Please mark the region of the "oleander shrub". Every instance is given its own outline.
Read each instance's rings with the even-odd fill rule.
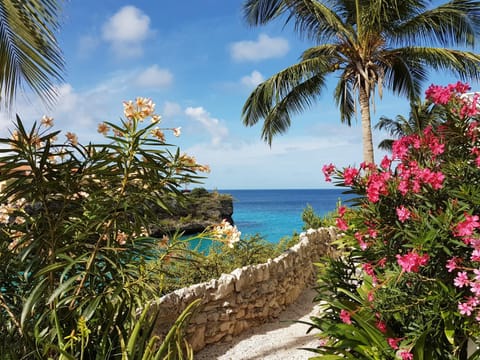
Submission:
[[[358,168],[350,167],[338,169],[332,164],[323,167],[327,179],[334,177],[337,185],[349,187],[356,196],[349,207],[342,206],[337,209],[336,224],[340,233],[337,243],[339,249],[343,249],[342,255],[319,264],[318,293],[316,300],[322,302],[322,314],[312,320],[312,327],[322,329],[320,345],[314,351],[317,359],[417,359],[479,359],[480,353],[474,349],[480,342],[480,220],[480,123],[478,94],[465,95],[469,87],[461,82],[447,86],[431,86],[426,93],[428,102],[438,110],[441,119],[417,133],[401,137],[393,143],[391,156],[386,156],[379,165],[363,164]]]
[[[53,119],[46,117],[28,128],[18,117],[10,137],[0,139],[0,181],[4,184],[0,197],[0,359],[110,359],[191,358],[191,352],[178,331],[191,313],[191,307],[175,325],[169,343],[162,344],[151,332],[154,319],[148,311],[148,304],[161,293],[162,279],[169,275],[160,267],[152,268],[152,262],[160,263],[191,256],[183,251],[182,240],[175,238],[156,238],[150,235],[150,227],[155,221],[156,208],[160,207],[168,211],[170,200],[181,201],[180,184],[200,182],[197,172],[208,170],[165,140],[165,129],[179,135],[179,128],[163,129],[159,127],[160,117],[154,113],[154,105],[148,98],[124,103],[124,118],[119,124],[107,122],[99,125],[97,130],[105,135],[105,143],[82,145],[75,134],[51,130]],[[225,240],[224,227],[218,226],[218,240]],[[213,236],[211,231],[204,236]]]

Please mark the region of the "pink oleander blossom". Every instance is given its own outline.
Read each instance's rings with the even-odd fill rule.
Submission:
[[[357,231],[358,232],[355,232],[354,236],[358,242],[359,245],[362,250],[366,250],[368,248],[368,244],[364,239],[364,235],[361,233]]]
[[[476,249],[474,250],[473,251],[471,257],[471,261],[478,262],[480,262],[480,249]]]
[[[460,222],[454,228],[454,232],[453,230],[454,235],[459,237],[468,236],[472,235],[475,229],[479,227],[480,227],[479,217],[476,215],[471,215],[465,214],[465,220]]]
[[[458,263],[461,259],[457,257],[450,258],[452,259],[447,260],[446,267],[448,270],[448,272],[451,272],[457,269]]]
[[[335,170],[335,166],[334,165],[330,163],[331,164],[325,165],[322,167],[322,171],[325,177],[325,181],[330,182],[331,182],[331,176]]]
[[[359,174],[359,170],[355,168],[349,167],[345,169],[343,174],[344,180],[344,184],[348,186],[349,186],[353,185],[356,178]]]
[[[388,195],[387,181],[391,178],[391,172],[379,172],[371,174],[367,182],[367,188],[366,190],[367,194],[367,198],[373,203],[378,202],[380,198],[380,195]]]
[[[407,137],[403,137],[398,140],[394,141],[392,145],[392,158],[401,160],[405,158],[408,154],[408,146],[409,146]]]
[[[480,282],[474,281],[475,282],[470,282],[470,289],[473,294],[477,297],[480,297]]]
[[[380,164],[380,167],[385,170],[388,170],[390,168],[392,161],[389,157],[385,155]]]
[[[454,280],[454,284],[455,286],[460,288],[468,286],[470,281],[468,275],[466,271],[461,271],[463,272],[459,272]]]
[[[337,218],[336,221],[336,225],[338,229],[344,231],[348,230],[348,225],[344,219],[342,218]]]
[[[399,354],[402,360],[412,360],[414,359],[413,355],[410,351],[406,350],[401,350]]]
[[[395,350],[399,349],[398,343],[401,341],[401,338],[387,338],[387,341],[390,347]]]
[[[346,310],[342,309],[339,316],[343,323],[348,324],[352,324],[350,312]]]
[[[383,333],[385,334],[387,331],[387,324],[383,321],[379,320],[381,321],[376,322],[375,326],[376,326],[378,330],[379,330]]]
[[[402,205],[402,206],[396,208],[396,213],[399,220],[402,223],[408,220],[411,216],[411,212],[406,208]]]
[[[464,303],[459,303],[458,305],[458,309],[461,315],[471,316],[469,315],[471,315],[473,310],[474,310],[472,305],[470,303],[466,302]]]
[[[414,250],[404,255],[396,254],[397,262],[401,267],[403,271],[408,272],[418,272],[420,267],[426,265],[429,259],[428,254],[419,255]]]

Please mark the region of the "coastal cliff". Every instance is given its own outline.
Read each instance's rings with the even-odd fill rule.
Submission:
[[[172,211],[169,213],[163,210],[159,210],[158,216],[159,220],[157,226],[154,226],[153,232],[157,234],[162,233],[173,233],[177,231],[187,234],[192,234],[200,232],[209,226],[217,224],[225,219],[233,225],[233,199],[231,195],[227,194],[221,194],[217,192],[210,192],[202,188],[197,188],[185,193],[185,200],[181,202],[176,201],[170,205]]]

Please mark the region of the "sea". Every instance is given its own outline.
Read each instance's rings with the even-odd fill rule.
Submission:
[[[289,236],[303,231],[302,213],[309,204],[319,216],[323,216],[335,210],[339,201],[345,202],[352,196],[343,193],[347,189],[337,188],[331,189],[307,189],[233,190],[217,190],[218,192],[233,195],[233,219],[242,236],[259,234],[265,239],[271,242],[276,243],[285,236]]]

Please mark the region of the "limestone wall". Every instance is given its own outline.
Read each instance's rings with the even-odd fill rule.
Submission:
[[[315,280],[315,270],[313,264],[329,251],[329,245],[336,235],[333,228],[322,228],[317,230],[310,230],[306,233],[302,233],[299,243],[294,246],[278,257],[263,264],[248,266],[237,269],[229,274],[223,274],[220,278],[178,290],[161,298],[158,303],[159,316],[156,326],[156,334],[165,334],[186,306],[195,299],[202,298],[202,303],[199,309],[191,319],[187,334],[188,339],[196,352],[209,344],[221,341],[228,341],[245,330],[266,322],[278,316],[281,311],[288,305],[294,302],[306,286]]]

